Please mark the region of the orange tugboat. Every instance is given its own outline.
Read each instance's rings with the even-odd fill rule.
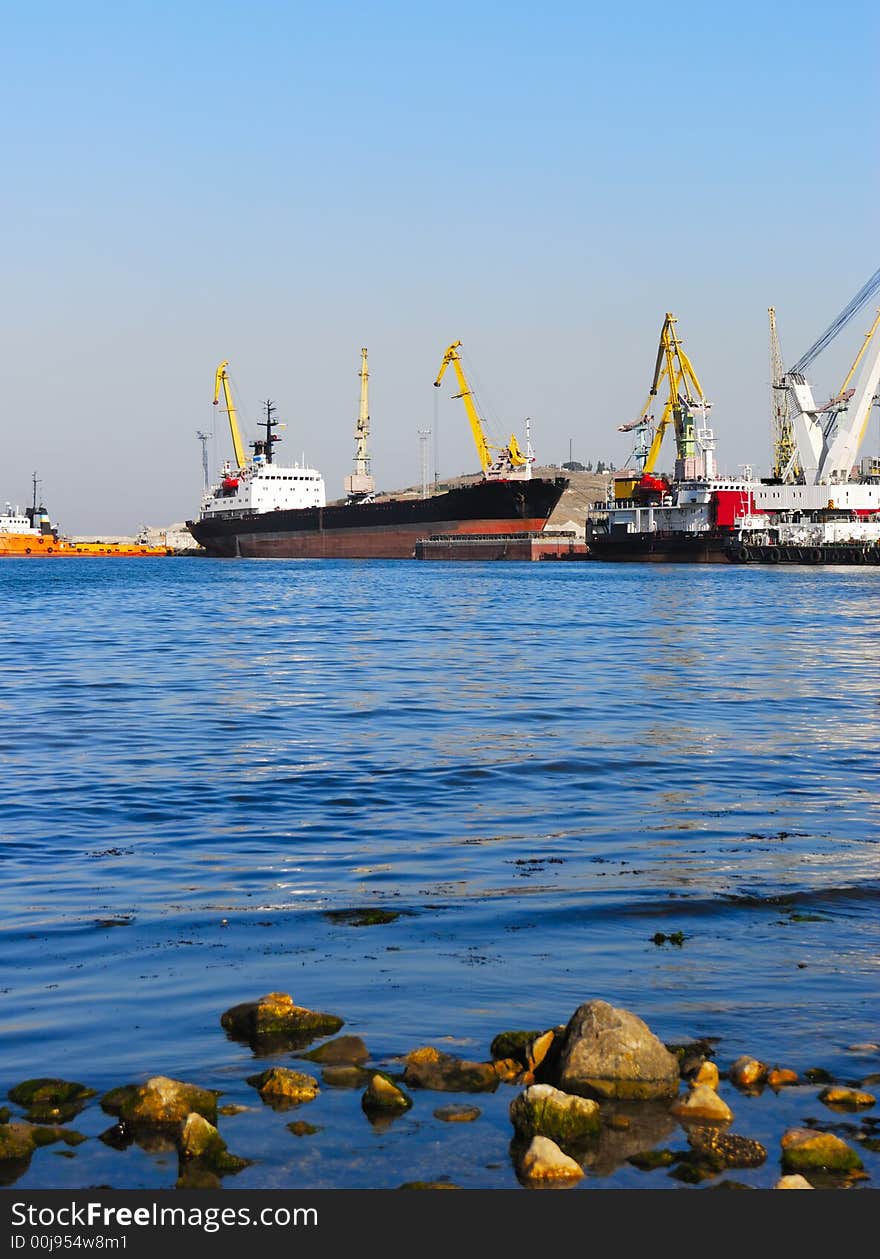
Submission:
[[[53,527],[44,507],[36,505],[36,478],[34,478],[34,505],[24,511],[7,503],[0,515],[0,558],[11,558],[71,556],[162,556],[174,554],[173,548],[140,542],[73,541],[63,536]]]

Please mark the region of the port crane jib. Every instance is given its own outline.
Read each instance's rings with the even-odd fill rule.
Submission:
[[[785,374],[784,378],[795,413],[793,425],[804,482],[813,485],[842,483],[850,481],[880,384],[880,339],[874,339],[880,324],[879,310],[838,393],[826,402],[817,404],[804,372],[880,290],[880,269],[866,283],[825,331]],[[860,367],[859,375],[851,389],[850,383]]]
[[[225,406],[229,421],[233,448],[237,468],[240,472],[246,467],[247,461],[238,425],[236,411],[231,393],[227,371],[228,361],[223,361],[217,368],[215,376],[215,391],[213,405],[218,407],[221,388],[224,396]]]
[[[637,432],[637,441],[633,455],[641,478],[652,481],[664,436],[671,422],[676,442],[676,480],[699,472],[707,477],[713,474],[711,454],[714,448],[714,435],[706,426],[706,417],[711,405],[705,398],[699,379],[676,331],[676,318],[667,311],[661,331],[652,381],[648,397],[638,419],[618,426],[620,432]],[[649,410],[666,382],[666,398],[660,418],[657,423]],[[696,461],[702,453],[702,467],[698,470]]]
[[[370,427],[368,383],[369,376],[368,363],[368,350],[363,346],[361,350],[360,391],[359,413],[355,428],[356,451],[354,473],[345,478],[344,487],[349,501],[365,503],[372,501],[375,490],[375,483],[370,471],[370,458],[368,452],[368,442]]]
[[[434,386],[439,388],[446,370],[451,362],[455,371],[460,391],[455,397],[463,400],[484,478],[492,480],[530,479],[532,459],[529,442],[525,455],[521,450],[514,434],[505,447],[491,447],[487,440],[484,426],[476,407],[473,394],[465,375],[459,352],[462,342],[458,341],[449,346],[445,352]]]

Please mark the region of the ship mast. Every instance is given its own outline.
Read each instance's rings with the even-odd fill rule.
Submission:
[[[355,435],[356,445],[353,475],[345,477],[345,490],[349,500],[355,502],[369,501],[375,489],[375,484],[369,470],[370,459],[368,452],[369,421],[368,380],[369,376],[367,348],[363,347],[361,351],[360,390],[360,401],[358,417],[355,427]]]
[[[280,423],[274,416],[277,406],[268,398],[263,404],[265,415],[265,419],[258,423],[258,427],[265,428],[266,434],[265,439],[259,439],[252,443],[255,456],[264,455],[266,464],[271,464],[273,460],[273,444],[281,439],[271,431]]]

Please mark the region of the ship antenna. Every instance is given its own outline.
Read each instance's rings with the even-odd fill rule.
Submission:
[[[271,431],[280,423],[273,417],[278,407],[268,398],[263,404],[266,418],[258,426],[266,428],[266,438],[252,443],[256,454],[264,453],[267,464],[273,462],[272,446],[274,442],[281,439]]]

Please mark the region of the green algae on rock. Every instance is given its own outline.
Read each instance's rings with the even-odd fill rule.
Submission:
[[[30,1125],[17,1122],[11,1122],[0,1126],[0,1162],[17,1162],[29,1159],[35,1149],[34,1130]]]
[[[177,1128],[193,1110],[213,1124],[217,1120],[217,1101],[215,1093],[192,1084],[161,1076],[149,1078],[143,1085],[130,1084],[110,1090],[101,1100],[102,1109],[135,1127],[152,1128]]]
[[[226,1143],[215,1126],[207,1121],[204,1117],[196,1112],[192,1112],[187,1117],[181,1128],[178,1139],[179,1152],[182,1163],[188,1161],[197,1163],[202,1170],[213,1173],[219,1176],[236,1173],[250,1165],[250,1160],[240,1158],[229,1153]]]
[[[601,1126],[599,1105],[595,1100],[565,1093],[548,1084],[534,1084],[514,1098],[509,1107],[509,1117],[519,1137],[529,1139],[538,1135],[548,1137],[561,1146],[574,1143],[597,1134]]]
[[[28,1118],[36,1122],[68,1121],[80,1112],[88,1099],[96,1096],[96,1091],[77,1082],[51,1077],[40,1077],[26,1080],[10,1089],[7,1095],[11,1101],[25,1108]]]
[[[400,915],[400,911],[392,911],[375,908],[349,908],[338,910],[329,910],[324,912],[324,916],[332,922],[358,927],[363,926],[384,925],[395,921]]]
[[[862,1170],[863,1164],[858,1154],[841,1139],[830,1133],[819,1132],[811,1129],[790,1129],[782,1136],[782,1163],[784,1171],[795,1173],[824,1172],[834,1175],[846,1176],[853,1172]]]

